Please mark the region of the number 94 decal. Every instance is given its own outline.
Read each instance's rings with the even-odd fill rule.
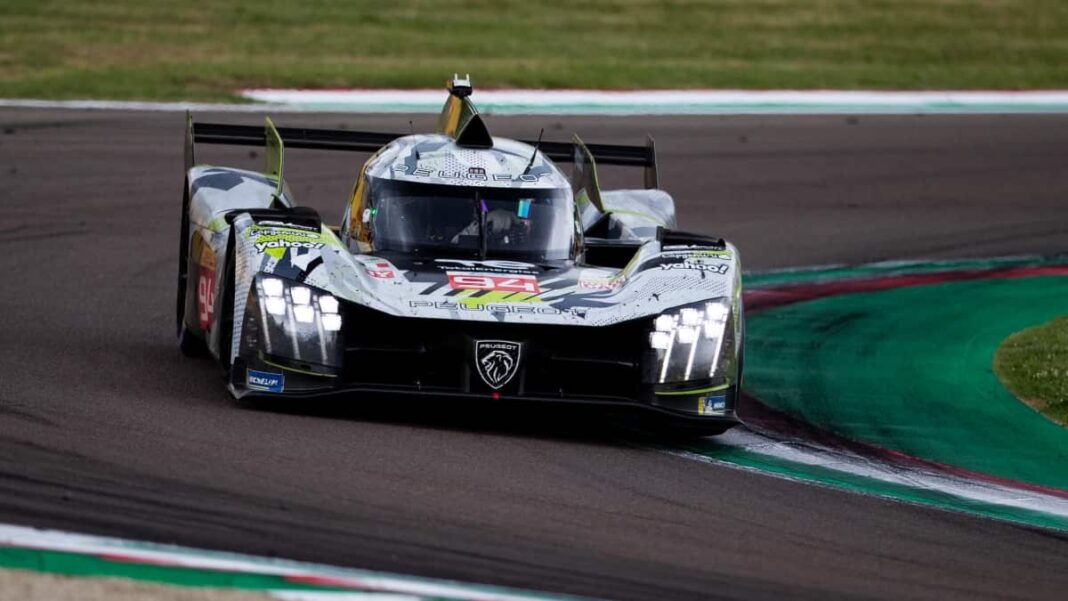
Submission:
[[[455,272],[447,272],[450,288],[457,289],[514,292],[520,292],[538,294],[542,291],[535,276],[519,274],[515,275],[467,273]]]

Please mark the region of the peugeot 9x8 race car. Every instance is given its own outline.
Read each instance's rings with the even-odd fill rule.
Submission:
[[[671,423],[691,432],[719,433],[733,425],[742,369],[743,324],[739,252],[722,239],[677,231],[673,199],[659,188],[654,146],[585,145],[576,135],[572,143],[517,141],[492,136],[470,99],[470,79],[454,78],[435,134],[408,135],[292,128],[196,123],[187,114],[185,190],[182,209],[177,305],[179,347],[189,356],[213,356],[225,368],[230,392],[240,400],[334,398],[364,403],[415,394],[458,402],[467,399],[556,402],[644,408],[653,422]],[[339,227],[325,225],[314,210],[297,205],[283,178],[283,147],[373,152],[358,172]],[[195,163],[195,143],[266,146],[265,173]],[[599,189],[596,163],[643,167],[645,190]],[[556,164],[573,163],[568,176]]]

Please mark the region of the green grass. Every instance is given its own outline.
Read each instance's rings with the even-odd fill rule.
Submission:
[[[472,73],[477,87],[580,88],[841,88],[886,89],[964,88],[1015,89],[1068,87],[1068,1],[1050,0],[623,0],[617,2],[560,0],[320,1],[97,0],[92,1],[5,0],[0,3],[0,97],[233,100],[233,90],[250,87],[435,87],[455,71]]]
[[[1019,398],[1062,425],[1068,425],[1068,317],[1061,317],[1043,325],[1022,331],[1007,338],[996,352],[994,370],[1005,386]]]

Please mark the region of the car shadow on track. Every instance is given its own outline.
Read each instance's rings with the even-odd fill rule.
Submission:
[[[509,401],[477,401],[430,398],[422,399],[376,399],[372,401],[344,402],[328,401],[313,403],[284,399],[258,400],[253,403],[242,403],[247,409],[330,419],[337,419],[476,433],[604,444],[616,446],[656,445],[695,440],[696,435],[672,429],[656,420],[655,415],[640,409],[635,409]]]

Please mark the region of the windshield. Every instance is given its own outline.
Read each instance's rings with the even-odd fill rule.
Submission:
[[[372,179],[368,210],[362,218],[373,223],[374,246],[377,251],[394,251],[424,255],[467,256],[486,258],[508,258],[542,261],[570,259],[574,229],[573,204],[568,190],[452,186]]]

